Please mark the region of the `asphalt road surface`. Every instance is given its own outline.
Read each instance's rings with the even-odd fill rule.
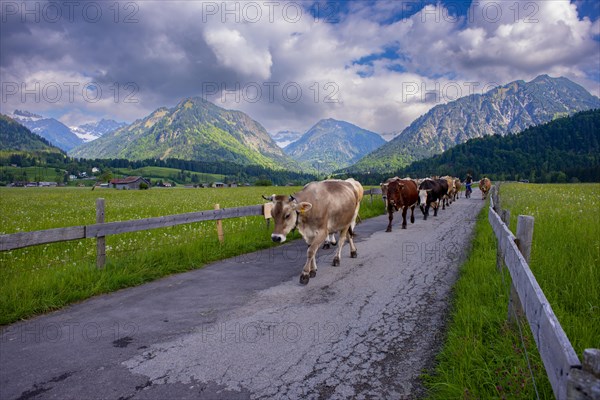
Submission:
[[[305,286],[299,285],[299,276],[305,260],[306,244],[301,240],[216,263],[199,270],[172,276],[141,286],[94,298],[53,313],[3,328],[0,338],[0,399],[255,399],[361,399],[365,398],[406,399],[420,398],[425,392],[418,378],[423,369],[431,367],[441,344],[448,313],[450,290],[458,275],[458,267],[468,253],[476,215],[484,204],[477,189],[471,199],[462,198],[426,221],[417,208],[415,222],[402,231],[400,214],[395,214],[393,232],[386,234],[387,215],[363,221],[356,229],[357,258],[351,260],[347,243],[339,267],[332,267],[333,250],[318,250],[318,274]]]

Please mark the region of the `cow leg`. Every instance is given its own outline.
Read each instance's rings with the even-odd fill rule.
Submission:
[[[442,200],[442,210],[445,210],[446,203],[446,199],[445,196]],[[436,214],[438,213],[434,214],[434,215],[438,215]]]
[[[414,212],[415,206],[413,205],[411,208],[411,222],[413,225],[415,221]]]
[[[323,233],[319,233],[317,236],[313,237],[309,245],[307,252],[307,260],[303,269],[300,279],[300,284],[308,284],[310,277],[316,276],[317,268],[315,256],[319,247],[327,237],[327,233],[324,231]]]
[[[393,212],[392,208],[390,207],[388,211],[389,217],[389,223],[387,227],[386,232],[391,232],[392,230]]]
[[[402,223],[402,229],[406,229],[407,227],[406,214],[407,216],[408,207],[404,206],[402,210],[403,210],[402,213],[403,222]]]
[[[333,233],[329,235],[328,239],[330,243],[332,246],[336,246],[337,245],[337,241],[335,235],[335,233]]]
[[[348,239],[351,251],[351,258],[357,258],[357,250],[354,244],[352,236],[348,234],[348,227],[340,231],[340,235],[339,244],[336,254],[334,257],[332,265],[335,266],[340,266],[340,261],[342,249],[346,239]]]
[[[424,216],[424,220],[428,220],[427,219],[429,212],[430,204],[428,203],[425,207],[423,212]]]
[[[435,202],[437,203],[433,205],[434,211],[434,217],[437,216],[439,207],[439,202]]]

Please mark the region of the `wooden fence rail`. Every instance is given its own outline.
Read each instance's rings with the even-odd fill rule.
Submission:
[[[600,362],[600,351],[593,349],[586,350],[586,354],[591,354],[584,364],[584,370],[592,370],[592,374],[587,374],[583,379],[579,378],[582,374],[582,365],[543,292],[536,280],[528,264],[531,241],[533,230],[533,216],[518,216],[517,237],[512,233],[494,208],[494,199],[498,197],[496,192],[491,198],[488,218],[497,239],[499,254],[511,274],[513,288],[510,290],[518,296],[518,301],[512,301],[511,307],[521,308],[520,312],[524,314],[528,322],[547,373],[556,398],[560,400],[565,399],[600,399],[600,380],[593,377],[593,364],[597,366]],[[491,190],[496,191],[495,187]]]
[[[105,237],[109,235],[153,229],[205,221],[219,221],[225,219],[265,215],[264,205],[258,205],[210,210],[142,219],[112,222],[104,222],[104,199],[97,199],[96,206],[96,224],[17,233],[13,234],[0,235],[0,251],[8,251],[31,246],[90,238],[97,238],[97,267],[103,267],[105,260]],[[365,191],[365,194],[372,196],[381,193],[379,187]],[[219,234],[220,241],[222,237],[222,230]]]

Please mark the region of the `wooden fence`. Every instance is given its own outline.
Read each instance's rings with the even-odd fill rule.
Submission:
[[[59,228],[3,235],[0,235],[0,251],[7,251],[37,245],[91,238],[95,238],[97,242],[96,261],[97,267],[101,268],[105,265],[106,257],[106,236],[116,234],[160,228],[203,221],[217,221],[217,234],[220,241],[224,241],[221,220],[249,216],[258,216],[263,215],[270,219],[270,210],[266,209],[263,204],[233,208],[225,208],[221,209],[217,203],[214,210],[210,210],[142,219],[113,222],[104,222],[104,199],[100,198],[96,200],[96,224]],[[372,200],[372,195],[381,193],[380,189],[376,188],[365,191],[365,195],[370,195]]]
[[[586,349],[583,356],[584,360],[583,366],[561,326],[548,301],[536,280],[528,264],[532,241],[534,220],[531,216],[519,216],[516,237],[506,225],[510,219],[510,213],[506,210],[500,210],[497,188],[493,186],[488,218],[498,242],[498,262],[500,269],[503,262],[509,270],[512,280],[511,294],[509,300],[509,318],[519,318],[513,314],[524,315],[528,322],[556,398],[560,400],[565,399],[600,399],[600,349]]]

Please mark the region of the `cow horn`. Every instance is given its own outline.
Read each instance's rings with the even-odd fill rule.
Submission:
[[[262,198],[268,201],[273,201],[274,196],[267,197],[263,195],[262,194]]]
[[[289,197],[289,201],[291,202],[297,200],[292,196],[294,195],[290,195]]]

